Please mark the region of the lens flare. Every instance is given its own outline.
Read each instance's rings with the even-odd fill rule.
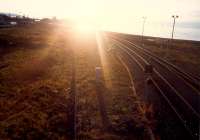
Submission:
[[[75,25],[75,30],[79,33],[84,35],[88,35],[93,34],[93,35],[98,31],[97,26],[96,28],[93,24],[80,22]]]

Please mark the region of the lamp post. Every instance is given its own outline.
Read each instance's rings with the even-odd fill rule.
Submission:
[[[144,31],[144,27],[146,20],[147,17],[142,17],[143,19],[142,32],[142,42],[141,40],[142,44],[143,46],[143,39]]]
[[[174,31],[176,19],[180,16],[177,15],[172,15],[173,21],[172,36],[171,37],[171,43],[172,45],[174,35]]]

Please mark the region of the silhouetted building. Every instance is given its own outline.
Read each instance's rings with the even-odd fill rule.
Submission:
[[[26,17],[22,16],[24,17],[18,16],[11,16],[4,14],[0,14],[0,23],[1,27],[7,26],[20,25],[25,25],[34,23],[35,21],[34,19]]]
[[[0,25],[9,25],[10,23],[10,19],[12,19],[8,16],[4,14],[0,14]]]

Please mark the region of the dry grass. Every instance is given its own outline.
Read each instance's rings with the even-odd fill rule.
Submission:
[[[1,94],[0,103],[0,137],[3,139],[55,139],[62,138],[66,139],[68,136],[67,127],[68,121],[67,117],[68,91],[70,87],[71,71],[71,51],[70,46],[64,38],[60,38],[61,32],[55,32],[53,27],[45,28],[38,26],[29,28],[19,28],[2,30],[1,33],[5,35],[1,38],[8,38],[10,42],[14,42],[13,45],[8,47],[5,42],[1,47],[1,64],[4,63],[8,65],[0,70],[0,96]],[[20,34],[21,29],[23,30],[24,34]],[[22,40],[19,38],[26,38]],[[27,40],[25,39],[29,36]]]
[[[189,72],[194,74],[196,76],[200,76],[199,74],[200,66],[199,68],[200,60],[199,56],[200,54],[200,42],[198,41],[175,40],[173,41],[173,45],[169,45],[167,41],[167,39],[160,38],[146,37],[144,39],[144,45],[141,45],[141,37],[139,36],[135,36],[123,34],[113,34],[119,37],[125,38],[134,42],[134,43],[139,45],[152,52],[158,56],[167,60],[183,69],[183,71]],[[142,106],[144,112],[149,120],[152,120],[150,124],[149,125],[153,127],[155,131],[154,132],[159,135],[160,139],[176,139],[179,137],[183,139],[188,139],[185,137],[190,137],[185,130],[180,124],[179,126],[179,120],[176,120],[177,116],[175,116],[173,111],[170,109],[168,105],[163,99],[154,87],[152,86],[149,93],[147,102],[151,103],[152,104],[147,104]],[[137,80],[135,85],[141,90],[144,88],[144,82],[142,85],[139,83],[143,83],[139,80]],[[151,94],[151,90],[153,91]],[[139,122],[141,121],[136,121]]]
[[[108,52],[104,52],[105,61],[103,62],[102,63],[104,70],[104,77],[107,89],[107,91],[105,94],[107,102],[108,108],[109,117],[114,129],[115,135],[115,136],[119,136],[116,138],[123,139],[144,139],[146,138],[145,133],[146,135],[145,128],[149,126],[149,121],[145,119],[146,115],[147,115],[151,113],[152,109],[148,106],[141,102],[139,98],[138,93],[133,93],[132,87],[131,83],[130,78],[126,69],[120,61],[117,56],[118,54],[114,51],[116,50],[111,50]],[[110,42],[106,42],[106,47],[108,48],[112,47],[112,43]],[[144,112],[145,114],[142,113]]]
[[[76,90],[76,125],[77,131],[76,135],[80,138],[93,139],[93,140],[102,139],[108,140],[134,139],[140,139],[144,138],[144,119],[137,107],[139,103],[137,97],[132,94],[131,86],[129,77],[125,69],[112,52],[102,55],[98,49],[95,35],[86,37],[74,33],[70,31],[64,30],[57,26],[49,25],[31,25],[31,26],[1,29],[0,36],[0,57],[1,65],[5,65],[0,70],[0,138],[5,139],[70,139],[71,135],[70,130],[72,129],[70,125],[69,111],[72,111],[72,106],[69,106],[71,100],[70,95],[73,59],[74,58]],[[104,96],[106,109],[112,128],[110,132],[103,129],[102,120],[99,110],[100,109],[95,82],[95,66],[101,66],[103,70],[102,83],[102,95]]]
[[[171,44],[171,40],[166,38],[161,38],[146,36],[145,36],[142,44],[141,40],[141,36],[124,34],[111,33],[111,34],[116,35],[120,37],[125,38],[129,40],[131,40],[136,44],[142,46],[143,43],[144,45],[144,47],[162,58],[164,58],[183,69],[184,71],[189,72],[200,77],[199,73],[200,69],[200,41],[179,40],[174,39],[173,42],[173,44]]]
[[[143,46],[147,49],[148,49],[154,53],[162,58],[166,59],[184,70],[184,71],[189,72],[200,77],[199,73],[200,69],[200,42],[198,41],[177,40],[173,40],[173,44],[171,44],[169,40],[160,38],[156,38],[146,37],[146,39],[144,42],[145,45]],[[149,41],[150,38],[154,40],[155,41]],[[138,44],[141,44],[139,41]]]

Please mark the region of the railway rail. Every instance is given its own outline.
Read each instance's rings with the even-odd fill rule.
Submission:
[[[145,74],[145,66],[153,66],[153,70],[150,79],[154,85],[158,90],[170,107],[174,112],[183,125],[189,133],[193,139],[198,139],[199,124],[200,116],[199,102],[200,98],[199,79],[196,77],[194,77],[190,74],[183,71],[179,68],[172,64],[164,60],[153,54],[147,50],[134,44],[134,43],[122,38],[117,37],[112,35],[111,37],[109,34],[108,38],[118,46],[115,48],[121,52],[123,56],[128,56],[133,61],[137,63],[141,70],[141,74]]]
[[[149,56],[158,62],[158,63],[169,66],[169,68],[170,66],[172,70],[173,68],[173,71],[177,73],[177,75],[180,75],[185,80],[190,83],[197,88],[200,89],[200,77],[195,76],[189,73],[184,71],[175,65],[153,54],[153,53],[146,49],[135,44],[131,41],[127,39],[120,38],[118,37],[113,36],[111,37],[115,37],[114,38],[126,43],[127,45],[127,43],[139,51],[140,51],[144,54],[148,55]]]

